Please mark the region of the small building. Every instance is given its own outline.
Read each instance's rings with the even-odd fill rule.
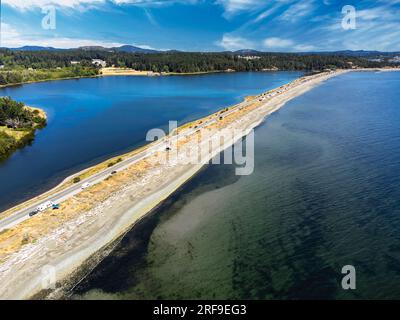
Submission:
[[[248,61],[253,60],[258,60],[262,58],[259,56],[240,56],[239,54],[238,58],[241,59],[243,59]]]
[[[5,65],[1,64],[0,67],[0,69],[4,69],[5,67]]]
[[[105,68],[107,65],[106,61],[99,59],[92,59],[92,64],[94,64],[96,66]]]
[[[400,56],[396,56],[392,58],[393,59],[387,60],[391,63],[400,63]]]

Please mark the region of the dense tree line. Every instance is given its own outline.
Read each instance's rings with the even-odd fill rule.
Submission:
[[[98,75],[99,71],[97,68],[92,67],[76,66],[71,67],[67,67],[63,68],[59,67],[52,69],[34,69],[32,68],[24,69],[20,67],[9,69],[11,68],[7,68],[1,71],[0,72],[0,85],[15,84],[19,83],[34,82],[40,81],[57,79],[89,76],[93,76]]]
[[[80,69],[95,69],[91,63],[91,59],[101,59],[106,61],[109,66],[113,65],[117,67],[127,67],[143,71],[166,72],[186,73],[191,72],[198,72],[221,71],[229,69],[240,71],[260,71],[266,69],[277,68],[281,70],[322,70],[328,68],[349,68],[355,65],[361,67],[378,67],[383,66],[385,62],[374,62],[362,57],[357,57],[333,55],[305,54],[273,53],[259,53],[260,59],[247,60],[235,53],[196,53],[174,52],[154,53],[150,54],[117,52],[109,50],[97,50],[93,51],[81,50],[35,51],[13,51],[5,49],[0,49],[0,64],[5,65],[6,69],[24,68],[43,69],[66,68],[71,67],[71,61],[80,61]]]
[[[6,156],[8,154],[14,149],[15,149],[18,144],[17,140],[13,137],[9,135],[4,132],[0,131],[0,160],[3,160]]]
[[[9,97],[0,97],[0,126],[6,126],[10,128],[19,129],[31,129],[35,127],[40,127],[45,126],[46,120],[40,116],[40,112],[37,110],[31,110],[25,107],[23,103],[15,101]]]
[[[46,124],[46,120],[40,113],[40,111],[26,108],[24,104],[20,102],[17,102],[8,97],[0,97],[0,161],[6,158],[15,150],[31,142],[34,139],[35,129],[44,127]]]
[[[259,71],[276,68],[280,70],[322,70],[328,68],[350,68],[354,65],[362,67],[377,67],[382,65],[381,63],[371,62],[366,59],[353,57],[330,56],[320,55],[275,54],[262,54],[259,59],[247,60],[237,55],[226,53],[164,53],[162,54],[137,54],[133,55],[125,54],[112,54],[104,59],[109,63],[118,66],[124,66],[140,70],[159,72],[175,72],[179,73],[196,72],[221,71],[230,69],[237,71]]]

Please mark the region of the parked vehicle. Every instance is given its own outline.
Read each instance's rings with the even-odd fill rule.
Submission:
[[[89,183],[84,183],[83,185],[82,183],[81,189],[83,190],[88,188],[92,185]]]
[[[58,210],[60,208],[60,204],[53,204],[52,207],[53,210]]]
[[[33,210],[35,211],[30,212],[29,215],[31,217],[39,213],[39,211],[37,210]]]
[[[54,203],[52,201],[48,201],[38,206],[36,210],[39,212],[42,212],[52,207]]]
[[[112,170],[111,175],[115,175],[117,172],[118,171],[113,171]]]

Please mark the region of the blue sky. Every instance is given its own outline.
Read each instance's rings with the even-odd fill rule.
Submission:
[[[155,49],[175,49],[189,51],[218,51],[248,48],[266,51],[323,51],[348,49],[353,50],[369,50],[400,51],[400,0],[301,0],[156,0],[2,0],[2,19],[1,46],[16,47],[27,45],[36,45],[66,48],[90,45],[116,46],[126,44]],[[342,24],[343,16],[342,7],[350,5],[356,9],[355,29],[343,29]],[[45,15],[42,10],[50,5],[54,6],[56,14],[56,28],[51,30],[42,28],[42,20]]]

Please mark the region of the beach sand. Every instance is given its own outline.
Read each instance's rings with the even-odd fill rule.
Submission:
[[[100,72],[100,75],[105,76],[116,76],[120,75],[125,76],[147,76],[152,73],[148,71],[140,71],[132,69],[126,68],[120,68],[108,67],[106,68],[102,68]]]

